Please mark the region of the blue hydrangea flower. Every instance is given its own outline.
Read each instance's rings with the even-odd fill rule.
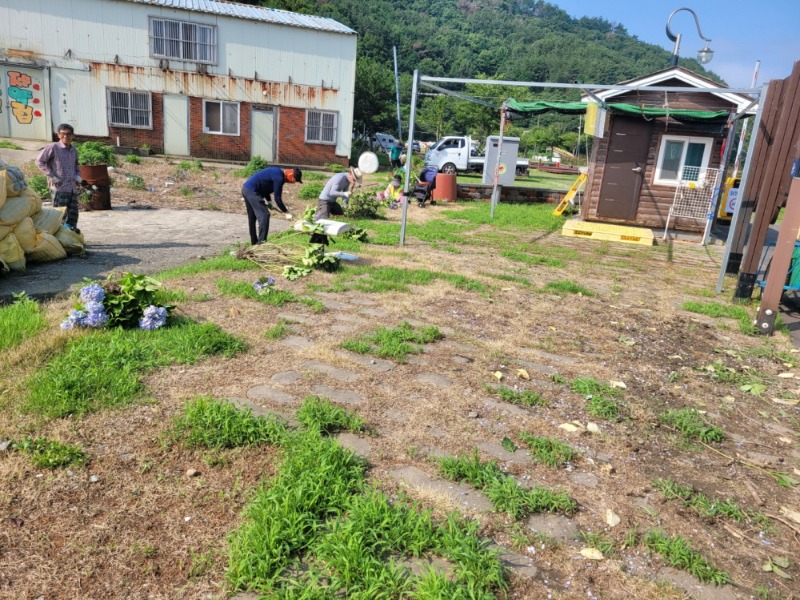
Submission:
[[[143,316],[139,321],[139,329],[152,330],[162,327],[166,323],[167,313],[167,308],[150,305],[143,311]]]
[[[75,328],[73,327],[83,326],[85,325],[86,315],[85,311],[74,309],[70,311],[70,312],[66,320],[61,323],[61,328],[67,330]]]
[[[90,301],[84,303],[84,309],[86,312],[86,316],[84,320],[84,325],[95,328],[101,328],[106,324],[109,318],[104,309],[103,304],[99,302]]]
[[[82,288],[80,292],[80,298],[83,303],[93,302],[102,303],[106,294],[100,285],[94,283]]]

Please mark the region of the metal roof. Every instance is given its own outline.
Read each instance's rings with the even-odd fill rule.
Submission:
[[[254,6],[220,0],[123,0],[126,1],[172,9],[184,10],[257,21],[295,27],[299,27],[343,34],[357,34],[354,30],[330,18],[302,14],[270,8]]]

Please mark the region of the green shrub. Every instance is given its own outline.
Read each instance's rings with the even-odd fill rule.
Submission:
[[[78,161],[80,165],[94,165],[105,164],[109,166],[117,166],[117,158],[113,148],[110,146],[101,142],[92,141],[88,141],[80,144],[75,144],[78,154]]]
[[[128,154],[130,155],[126,155],[125,159],[124,159],[126,163],[133,164],[140,164],[141,162],[140,158],[138,155],[132,154]]]
[[[51,195],[46,176],[42,174],[34,174],[27,179],[28,185],[36,195],[45,200],[49,199]]]
[[[246,178],[255,174],[255,173],[268,167],[269,163],[260,156],[256,155],[252,157],[244,168],[233,171],[233,176]]]
[[[145,190],[146,186],[144,178],[138,175],[132,174],[127,175],[126,187],[133,190]],[[127,155],[130,157],[131,155]]]
[[[314,200],[318,199],[321,193],[324,186],[322,183],[316,182],[308,182],[310,183],[303,184],[299,192],[299,198],[306,200]]]
[[[344,215],[350,218],[371,219],[379,216],[378,210],[380,206],[380,203],[374,194],[368,192],[364,192],[351,196],[344,209]]]

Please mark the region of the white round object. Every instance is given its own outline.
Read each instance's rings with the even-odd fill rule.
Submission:
[[[364,174],[371,174],[377,172],[379,167],[379,160],[376,154],[368,151],[361,154],[358,160],[358,167]]]

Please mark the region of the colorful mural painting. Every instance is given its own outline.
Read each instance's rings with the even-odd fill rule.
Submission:
[[[7,93],[10,100],[11,113],[19,125],[31,125],[34,119],[42,118],[43,114],[40,109],[42,101],[42,88],[41,83],[34,81],[30,75],[14,70],[7,70],[7,77],[8,82]]]

